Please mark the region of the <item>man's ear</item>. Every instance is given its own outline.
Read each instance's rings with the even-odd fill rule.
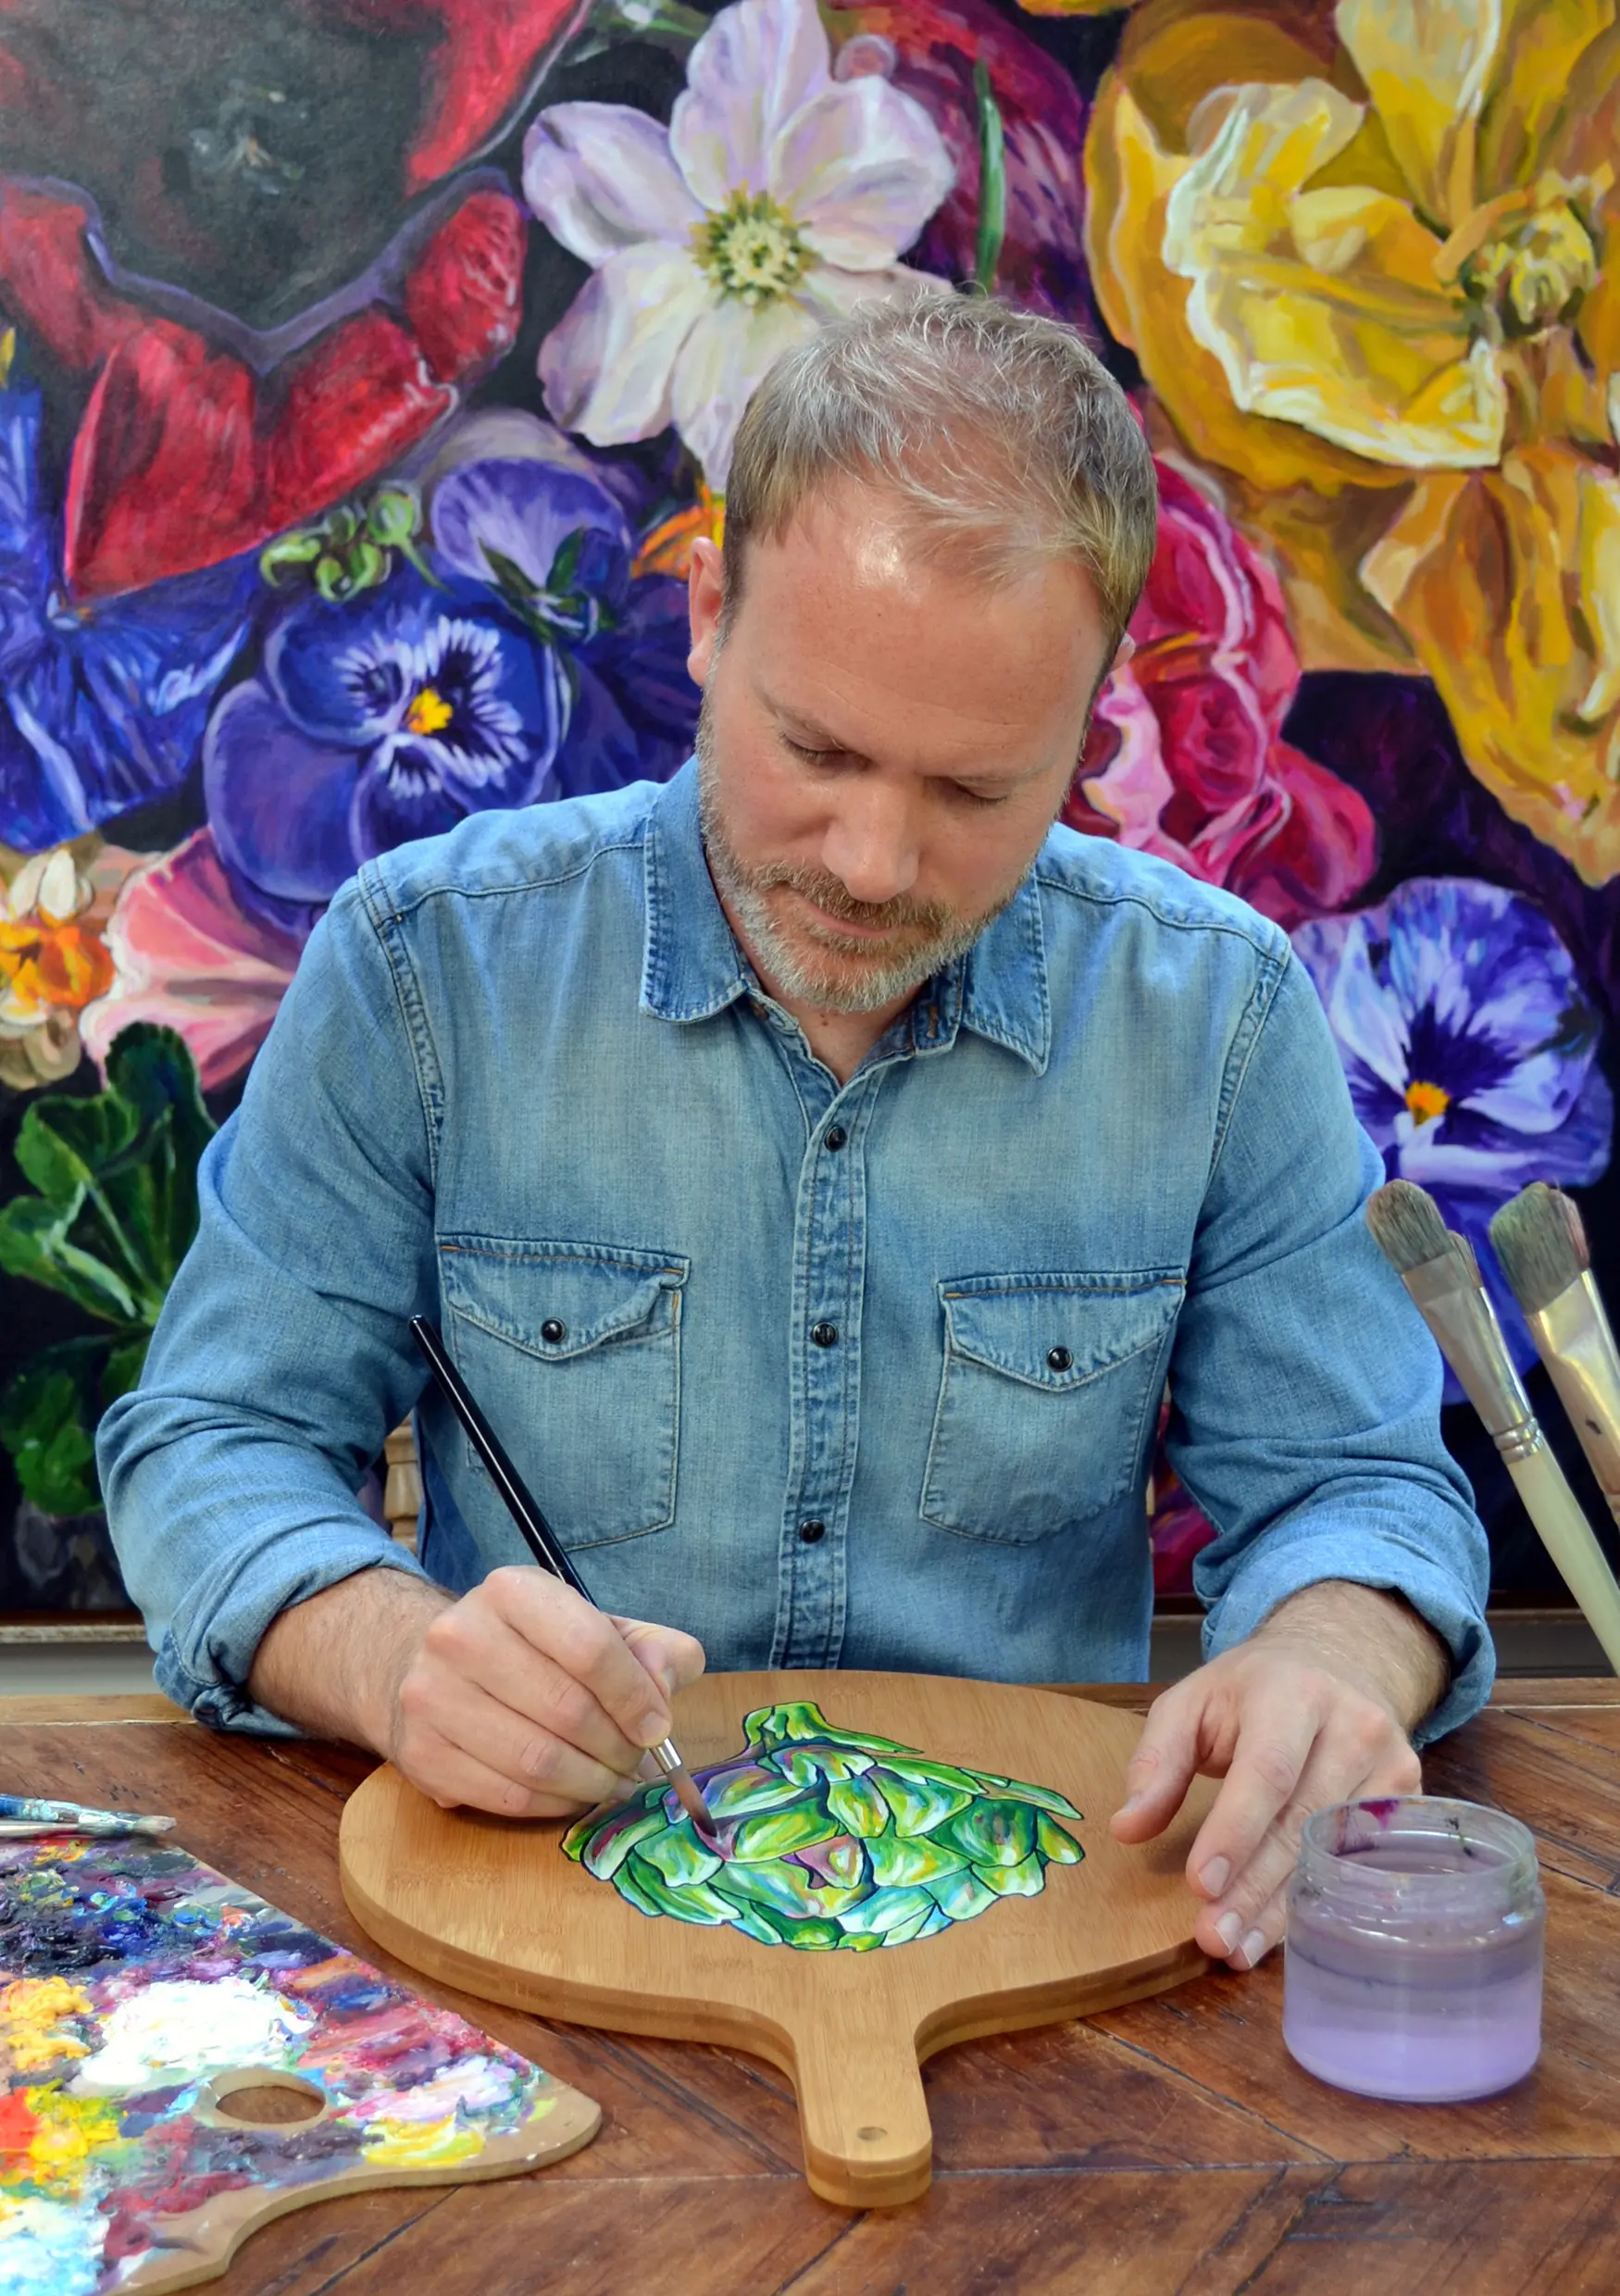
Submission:
[[[700,687],[705,684],[715,658],[724,599],[724,575],[720,547],[709,539],[697,539],[692,544],[688,580],[691,643],[687,664],[690,675]]]

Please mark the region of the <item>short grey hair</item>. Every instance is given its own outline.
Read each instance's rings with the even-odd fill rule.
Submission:
[[[741,595],[745,543],[755,534],[779,539],[809,496],[838,476],[877,480],[901,497],[922,553],[938,552],[992,583],[1035,559],[1072,558],[1086,568],[1101,605],[1113,655],[1146,580],[1155,544],[1157,491],[1151,453],[1126,395],[1074,327],[978,295],[924,293],[865,303],[851,316],[828,325],[774,366],[751,398],[738,431],[725,497],[723,544],[727,619]]]

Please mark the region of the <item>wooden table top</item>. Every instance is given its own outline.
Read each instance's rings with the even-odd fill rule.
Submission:
[[[1456,2108],[1396,2106],[1335,2092],[1296,2068],[1280,2041],[1281,1955],[1247,1977],[1215,1972],[1159,1998],[1069,2025],[962,2045],[933,2059],[925,2073],[936,2140],[934,2186],[922,2202],[864,2215],[816,2201],[800,2173],[795,2108],[784,2081],[760,2062],[721,2050],[645,2041],[544,2023],[431,1985],[423,1989],[601,2102],[605,2124],[594,2144],[556,2168],[505,2183],[368,2194],[303,2209],[255,2234],[217,2288],[232,2296],[516,2296],[553,2290],[577,2296],[953,2296],[956,2290],[1197,2292],[1197,2296],[1614,2296],[1620,2267],[1620,1681],[1502,1684],[1490,1710],[1428,1755],[1427,1790],[1502,1804],[1537,1832],[1550,1911],[1544,2053],[1535,2075],[1504,2096]],[[0,1776],[11,1790],[177,1814],[185,1847],[305,1922],[390,1966],[350,1919],[337,1883],[340,1809],[370,1760],[331,1746],[210,1735],[158,1698],[0,1700]],[[1110,1685],[1085,1694],[1140,1706],[1148,1692]]]

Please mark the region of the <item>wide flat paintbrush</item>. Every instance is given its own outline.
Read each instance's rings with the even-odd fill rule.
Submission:
[[[1613,1515],[1620,1522],[1620,1356],[1589,1264],[1589,1251],[1578,1207],[1560,1190],[1537,1181],[1500,1210],[1489,1223],[1492,1244]]]
[[[1397,1270],[1504,1461],[1539,1536],[1615,1670],[1620,1674],[1620,1593],[1589,1525],[1540,1429],[1510,1356],[1469,1245],[1448,1230],[1434,1201],[1416,1184],[1395,1179],[1374,1192],[1367,1204],[1367,1222],[1379,1247]]]

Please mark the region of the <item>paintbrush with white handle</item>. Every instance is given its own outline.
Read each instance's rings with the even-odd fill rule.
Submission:
[[[1612,1514],[1620,1521],[1620,1356],[1589,1264],[1589,1252],[1579,1210],[1571,1198],[1556,1188],[1537,1181],[1496,1213],[1489,1225],[1492,1243],[1540,1354],[1589,1462]]]
[[[1470,1246],[1447,1229],[1439,1209],[1426,1192],[1410,1181],[1394,1180],[1373,1192],[1365,1215],[1375,1239],[1398,1273],[1494,1442],[1541,1541],[1615,1671],[1620,1675],[1620,1593],[1598,1541],[1535,1416],[1506,1345]]]

